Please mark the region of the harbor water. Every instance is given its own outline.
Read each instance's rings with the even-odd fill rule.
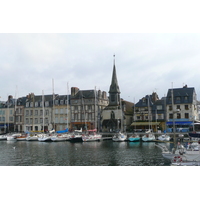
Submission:
[[[69,141],[61,142],[47,142],[31,141],[33,142],[25,141],[8,141],[0,141],[0,166],[167,166],[171,165],[170,160],[164,159],[161,153],[161,149],[155,146],[155,142],[113,142],[112,140],[108,140],[91,142],[81,142],[73,143]],[[170,150],[172,148],[172,144],[168,143],[165,144]]]

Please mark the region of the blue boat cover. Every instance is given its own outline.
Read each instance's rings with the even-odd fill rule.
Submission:
[[[68,132],[68,127],[67,129],[55,132],[58,133],[63,133]]]

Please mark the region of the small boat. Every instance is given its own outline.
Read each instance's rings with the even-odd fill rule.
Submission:
[[[158,139],[160,141],[170,141],[170,136],[166,134],[163,134],[159,136]]]
[[[7,138],[8,141],[16,141],[16,136],[10,135],[8,135]]]
[[[15,134],[7,135],[7,140],[10,141],[16,141],[16,138],[22,134],[17,133],[13,133]]]
[[[185,160],[183,156],[174,156],[171,161],[171,166],[200,166],[200,161],[195,161],[197,160],[191,161],[189,161]]]
[[[82,135],[82,139],[84,142],[95,141],[99,141],[102,137],[102,135],[97,133],[97,130],[95,129],[93,130],[88,130],[88,133],[84,135]]]
[[[65,141],[70,140],[70,135],[68,134],[56,134],[58,135],[51,136],[51,140],[55,142],[58,141]]]
[[[0,140],[7,140],[7,135],[0,135]]]
[[[82,142],[83,141],[82,138],[82,134],[83,136],[82,131],[82,127],[80,130],[76,130],[71,134],[70,139],[71,142]]]
[[[117,142],[121,142],[126,140],[127,139],[127,135],[123,133],[119,132],[120,133],[116,133],[112,138],[113,141]]]
[[[30,134],[32,133],[28,134],[28,136],[26,138],[27,141],[38,141],[38,135],[36,134]]]
[[[136,141],[140,141],[140,136],[137,134],[135,133],[129,137],[128,140],[132,142]]]
[[[142,141],[146,142],[150,142],[155,140],[155,135],[152,133],[151,132],[149,129],[143,137],[142,136]]]
[[[27,137],[27,135],[20,135],[22,136],[17,136],[16,139],[18,141],[25,141]]]
[[[53,141],[51,139],[51,135],[47,134],[43,134],[38,137],[38,141],[43,142]]]

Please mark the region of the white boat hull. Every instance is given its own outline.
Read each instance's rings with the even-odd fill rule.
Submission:
[[[26,140],[29,141],[38,141],[38,137],[36,136],[27,136]]]
[[[148,134],[146,136],[145,134],[142,138],[142,141],[147,142],[154,141],[155,140],[155,136],[152,134]]]
[[[82,140],[85,142],[93,141],[97,141],[101,140],[102,136],[103,135],[96,135],[94,136],[82,136]]]
[[[121,142],[126,140],[127,139],[127,135],[123,134],[124,133],[120,133],[115,135],[112,137],[112,140],[115,142]]]
[[[166,135],[162,135],[158,137],[158,140],[163,141],[170,141],[170,136]]]
[[[38,137],[38,141],[43,142],[52,141],[50,136],[46,136],[42,137]]]
[[[7,136],[5,135],[1,135],[0,138],[0,140],[7,140]]]

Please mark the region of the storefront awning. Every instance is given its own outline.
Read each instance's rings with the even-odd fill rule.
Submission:
[[[194,122],[190,121],[175,121],[175,123],[174,121],[175,125],[190,125]],[[168,125],[173,125],[173,121],[171,121],[169,122],[165,123]]]
[[[147,122],[134,122],[130,125],[133,126],[146,126],[150,124],[151,125],[158,125],[161,123],[159,122],[149,122],[151,123]]]

